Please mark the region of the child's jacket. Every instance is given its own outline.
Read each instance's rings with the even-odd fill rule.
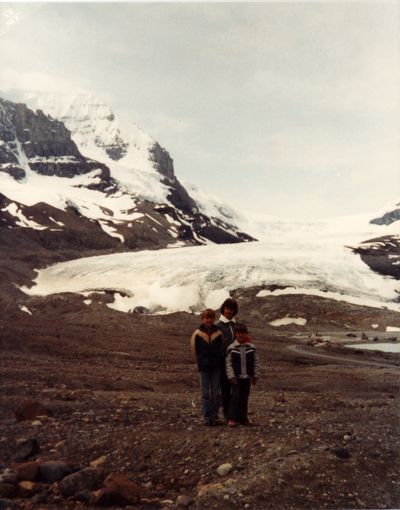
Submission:
[[[218,328],[223,334],[223,353],[225,357],[227,348],[235,339],[236,320],[234,319],[230,321],[222,314],[216,324]]]
[[[197,363],[199,371],[206,371],[208,372],[221,367],[223,356],[222,349],[223,335],[219,329],[214,325],[209,331],[201,324],[198,329],[193,332],[191,339],[191,348],[192,354]]]
[[[255,378],[257,377],[258,363],[258,356],[254,343],[248,342],[241,344],[236,340],[228,346],[226,358],[226,373],[229,380],[235,378],[242,379]]]

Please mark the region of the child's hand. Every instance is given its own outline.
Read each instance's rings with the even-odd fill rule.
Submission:
[[[238,381],[236,377],[235,377],[230,380],[231,384],[235,384],[234,385],[238,384]]]
[[[257,378],[253,377],[252,380],[252,385],[256,385],[257,381]]]

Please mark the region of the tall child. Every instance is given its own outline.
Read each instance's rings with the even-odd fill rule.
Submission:
[[[239,423],[245,425],[250,425],[248,418],[248,402],[251,384],[256,384],[257,379],[258,361],[258,356],[255,346],[251,341],[248,335],[247,325],[243,324],[237,324],[235,334],[235,341],[228,346],[226,360],[226,370],[227,376],[232,385],[232,393],[230,402],[228,426],[233,427]]]
[[[198,329],[193,332],[191,339],[191,349],[193,357],[197,364],[199,375],[202,399],[202,406],[204,419],[207,426],[213,426],[218,424],[218,413],[221,395],[220,377],[223,354],[222,348],[223,336],[221,332],[215,325],[215,312],[211,309],[207,309],[202,312],[201,316],[202,322]]]
[[[221,314],[216,324],[223,334],[224,338],[223,343],[223,355],[224,357],[221,369],[221,401],[224,418],[228,420],[229,409],[231,396],[231,384],[226,375],[225,366],[225,358],[228,346],[235,341],[235,337],[236,321],[235,317],[238,312],[238,304],[233,298],[227,298],[222,304],[220,310]]]

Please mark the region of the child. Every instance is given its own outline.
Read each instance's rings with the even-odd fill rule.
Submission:
[[[248,400],[250,392],[250,386],[256,384],[257,380],[258,356],[254,345],[249,338],[246,324],[239,324],[236,326],[235,341],[228,346],[226,360],[226,370],[227,376],[232,385],[232,392],[230,404],[228,426],[234,427],[239,423],[245,425],[251,425],[248,419]]]
[[[221,369],[221,403],[225,420],[228,421],[228,417],[231,395],[231,384],[226,375],[225,364],[225,358],[228,346],[235,341],[235,336],[236,321],[235,317],[238,312],[238,304],[233,298],[227,298],[222,304],[220,310],[221,314],[219,319],[216,324],[223,334],[224,338],[223,345],[223,356],[224,356]]]
[[[214,426],[219,424],[217,417],[220,401],[220,380],[221,364],[223,359],[222,348],[223,336],[219,329],[214,325],[215,317],[215,312],[211,309],[205,309],[201,316],[202,322],[198,329],[192,334],[191,341],[191,349],[193,357],[197,364],[198,368],[202,398],[204,419],[207,426]]]

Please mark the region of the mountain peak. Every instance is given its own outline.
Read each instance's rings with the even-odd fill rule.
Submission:
[[[138,247],[138,238],[153,247],[182,242],[190,244],[203,244],[209,241],[220,243],[248,241],[253,239],[238,231],[237,227],[223,219],[209,217],[201,212],[199,206],[175,176],[173,161],[167,150],[133,124],[124,126],[105,103],[91,95],[63,96],[59,101],[55,94],[40,96],[30,95],[30,104],[36,111],[29,108],[24,104],[5,101],[0,102],[0,178],[5,195],[19,205],[12,206],[14,211],[21,211],[25,205],[33,206],[40,201],[52,207],[65,210],[73,203],[73,210],[81,216],[100,223],[102,231],[118,239],[127,247]],[[29,214],[36,215],[38,211],[32,210]],[[75,221],[68,221],[67,224],[75,225]]]

